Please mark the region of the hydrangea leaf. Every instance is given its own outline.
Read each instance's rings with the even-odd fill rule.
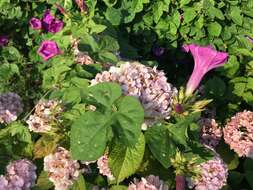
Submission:
[[[122,92],[121,91],[121,87],[116,83],[107,82],[103,82],[95,85],[89,88],[89,91],[94,99],[99,103],[106,107],[111,107],[114,102],[120,97]]]
[[[113,123],[112,127],[115,134],[116,134],[116,138],[127,146],[130,146],[135,144],[136,143],[141,132],[141,126],[144,120],[144,111],[141,104],[140,103],[136,98],[128,96],[126,96],[119,100],[116,105],[117,109],[117,110],[114,114]]]
[[[173,158],[176,153],[176,146],[174,142],[172,140],[169,135],[168,129],[163,125],[156,125],[151,128],[149,128],[145,134],[145,138],[149,148],[154,156],[165,168],[169,168],[171,166],[171,162],[170,158]]]
[[[72,155],[74,159],[79,160],[89,161],[93,161],[99,158],[104,152],[106,147],[107,137],[108,119],[105,115],[98,112],[86,112],[77,120],[75,121],[71,127],[70,136],[70,150]]]
[[[70,190],[86,190],[86,186],[85,181],[83,175],[80,175],[78,179],[75,181]]]
[[[237,155],[238,154],[236,154],[232,151],[229,149],[231,148],[227,147],[229,146],[223,143],[220,143],[217,147],[217,151],[224,161],[228,166],[229,170],[231,170],[236,169],[239,164],[239,159]]]
[[[137,142],[134,146],[130,147],[127,147],[123,144],[119,143],[115,143],[109,155],[109,167],[111,170],[113,175],[116,179],[117,183],[121,182],[122,181],[126,178],[135,173],[136,171],[139,167],[141,163],[144,154],[145,148],[145,139],[142,133],[140,135]]]
[[[42,171],[38,177],[37,182],[34,188],[36,190],[47,190],[53,187],[54,186],[52,182],[49,181],[47,172],[43,171]]]

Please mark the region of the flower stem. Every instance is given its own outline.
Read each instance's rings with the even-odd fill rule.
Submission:
[[[176,190],[185,190],[186,183],[185,182],[185,177],[181,175],[177,175],[176,178]]]

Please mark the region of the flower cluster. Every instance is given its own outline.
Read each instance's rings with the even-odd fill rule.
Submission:
[[[102,82],[116,82],[120,84],[122,88],[124,94],[136,97],[139,99],[143,106],[145,111],[145,118],[153,120],[154,119],[161,119],[168,118],[170,114],[173,97],[176,95],[177,91],[171,84],[167,82],[164,72],[157,70],[157,68],[153,68],[145,66],[137,62],[127,62],[123,64],[118,68],[112,66],[109,70],[96,75],[95,79],[91,81],[92,85]]]
[[[230,147],[232,149],[241,157],[242,156],[253,158],[253,112],[244,110],[245,111],[237,113],[234,117],[233,116],[229,122],[228,122],[223,130],[224,138],[225,141]]]
[[[9,123],[16,120],[18,115],[23,111],[23,107],[20,96],[14,93],[8,92],[10,93],[4,93],[0,95],[0,123]]]
[[[73,185],[73,181],[78,179],[80,173],[79,169],[79,165],[77,161],[71,159],[70,152],[67,150],[61,147],[59,147],[54,154],[49,155],[44,158],[44,170],[48,172],[49,180],[54,183],[55,187],[55,190],[65,190],[69,189],[70,186]]]
[[[32,115],[30,115],[29,119],[26,121],[31,132],[32,131],[38,133],[44,133],[49,132],[52,128],[52,124],[54,121],[59,115],[63,110],[62,105],[61,107],[61,102],[54,100],[50,100],[46,101],[45,100],[38,102],[38,103],[35,107],[35,113]]]
[[[25,159],[21,159],[23,160],[18,160],[11,163],[6,167],[7,172],[5,176],[0,176],[0,190],[29,190],[34,186],[36,178],[37,178],[36,171],[36,166],[32,164],[29,160]]]
[[[39,30],[43,29],[44,31],[52,33],[56,33],[62,30],[64,23],[60,20],[56,19],[50,12],[50,10],[46,10],[44,14],[42,19],[35,18],[31,18],[30,22],[30,26],[35,30]],[[61,52],[56,42],[51,40],[46,40],[42,42],[37,52],[42,58],[46,61],[55,56],[61,54]]]
[[[75,58],[75,62],[82,65],[89,65],[94,63],[94,62],[90,56],[89,57],[88,53],[84,52],[81,52],[78,48],[78,40],[72,38],[71,41],[72,39],[72,45],[73,51]]]
[[[128,188],[128,190],[168,190],[168,186],[161,180],[160,180],[158,176],[151,175],[145,178],[141,178],[141,180],[134,179],[134,183],[130,184]]]
[[[193,188],[196,190],[220,190],[226,183],[227,182],[228,170],[227,166],[219,156],[216,152],[215,155],[213,159],[203,163],[197,166],[200,170],[200,174],[196,177],[187,179],[189,188]]]
[[[47,32],[56,33],[60,31],[63,27],[64,23],[60,20],[56,19],[52,14],[51,16],[50,10],[46,10],[44,14],[42,19],[35,18],[33,17],[30,21],[30,26],[35,30],[40,30],[42,29],[46,31]]]
[[[109,180],[114,180],[115,178],[111,172],[110,167],[109,169],[108,158],[108,154],[105,154],[97,160],[97,165],[99,169],[100,174],[104,175],[105,177],[106,175]]]
[[[215,120],[216,119],[203,118],[199,120],[198,124],[199,124],[201,128],[200,139],[201,143],[202,143],[209,146],[214,148],[215,147],[218,145],[220,140],[221,140],[222,134],[222,130],[218,125]]]

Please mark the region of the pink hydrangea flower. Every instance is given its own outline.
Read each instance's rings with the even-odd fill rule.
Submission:
[[[36,170],[36,166],[30,161],[26,159],[21,159],[23,160],[18,160],[10,163],[6,168],[7,173],[6,174],[5,179],[2,177],[0,177],[0,183],[3,182],[3,184],[2,185],[6,188],[2,190],[29,190],[35,185],[36,177],[37,179]],[[0,185],[0,190],[1,190],[1,183]]]
[[[59,32],[63,27],[64,23],[60,20],[56,19],[52,14],[51,16],[50,10],[46,10],[43,16],[42,21],[42,25],[44,30],[48,32],[55,33]]]
[[[32,29],[37,30],[43,29],[42,28],[42,23],[40,19],[36,18],[31,18],[29,22]]]
[[[158,176],[151,175],[145,178],[141,178],[141,180],[135,179],[134,178],[134,183],[130,184],[128,188],[128,190],[168,190],[168,186],[161,180],[160,180]]]
[[[201,128],[200,138],[200,142],[206,145],[214,148],[218,145],[220,140],[221,140],[222,134],[222,130],[218,125],[215,120],[216,119],[205,118],[201,118],[198,122],[198,123]]]
[[[0,190],[6,190],[8,185],[8,181],[5,176],[1,175],[0,176]]]
[[[11,92],[6,93],[0,94],[0,123],[11,123],[11,122],[16,120],[18,116],[23,110],[23,106],[22,101],[19,95]]]
[[[46,40],[42,42],[37,52],[41,57],[42,55],[42,58],[46,61],[55,56],[61,53],[61,52],[56,42],[51,40]]]
[[[64,148],[63,147],[59,147],[54,154],[47,155],[44,159],[44,170],[48,172],[49,180],[54,183],[55,187],[55,190],[67,190],[73,185],[74,181],[78,179],[79,175],[80,175],[79,164],[77,160],[72,160],[71,157],[70,152]]]
[[[224,52],[219,52],[214,49],[210,46],[204,47],[194,44],[189,44],[191,45],[184,45],[183,48],[184,51],[188,52],[190,51],[193,56],[194,60],[194,69],[189,80],[187,84],[186,91],[186,96],[190,96],[199,85],[202,79],[207,72],[215,68],[219,67],[223,65],[227,62],[228,56],[228,54]]]
[[[106,175],[109,180],[114,180],[115,178],[111,172],[110,168],[109,167],[108,158],[108,154],[106,154],[104,155],[97,160],[97,165],[99,169],[100,174],[104,175],[105,177]]]
[[[187,179],[189,188],[193,188],[196,190],[220,190],[227,182],[228,172],[228,168],[227,166],[220,157],[217,153],[214,154],[216,154],[214,158],[197,166],[199,168],[200,172],[200,173],[197,177],[193,178],[189,178]]]
[[[143,106],[145,113],[145,124],[149,125],[152,124],[158,120],[169,118],[171,112],[173,100],[177,93],[177,90],[168,82],[164,72],[158,70],[155,66],[154,68],[148,67],[137,62],[126,62],[125,64],[121,64],[120,67],[110,67],[109,71],[105,71],[96,75],[95,79],[91,81],[91,84],[94,85],[101,82],[116,82],[121,85],[122,90],[125,95],[133,96],[139,99]]]
[[[245,111],[237,113],[234,117],[233,116],[229,122],[228,122],[223,130],[224,138],[225,142],[230,146],[230,148],[234,150],[240,157],[245,156],[253,159],[253,112],[251,111],[246,111],[245,109]]]

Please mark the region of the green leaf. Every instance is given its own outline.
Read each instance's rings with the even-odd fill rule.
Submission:
[[[141,131],[141,126],[144,121],[144,111],[141,104],[140,103],[136,98],[129,96],[125,96],[127,97],[124,97],[116,104],[117,110],[114,114],[113,119],[113,130],[120,142],[124,143],[126,146],[130,146],[134,145],[137,141],[140,135]]]
[[[217,22],[213,22],[209,24],[208,25],[208,33],[212,36],[216,36],[216,37],[220,36],[222,29],[221,25]]]
[[[122,92],[121,91],[121,87],[116,83],[104,82],[90,87],[89,90],[89,91],[94,99],[99,103],[105,106],[106,107],[111,107],[114,102],[115,101],[120,97]]]
[[[72,0],[64,0],[64,8],[67,10],[71,10],[71,9],[73,5]]]
[[[173,158],[176,152],[176,148],[177,148],[175,144],[172,140],[169,135],[168,130],[165,125],[156,125],[151,128],[148,129],[145,134],[146,141],[148,145],[149,148],[154,156],[165,168],[169,168],[171,165],[171,160],[169,159]]]
[[[71,188],[71,190],[86,190],[86,186],[84,178],[81,174],[78,179],[78,180],[75,181]]]
[[[112,25],[119,25],[121,22],[122,14],[120,10],[118,9],[112,8],[114,7],[111,7],[107,8],[107,9],[105,13],[105,16],[108,21],[111,22]]]
[[[190,3],[192,1],[190,0],[180,0],[180,5],[181,7]]]
[[[185,8],[184,11],[184,22],[187,23],[191,22],[197,15],[197,14],[194,9],[190,8]]]
[[[47,190],[53,187],[54,186],[52,182],[50,181],[49,181],[47,172],[43,171],[42,171],[39,176],[37,180],[37,182],[35,186],[35,189],[38,190]]]
[[[98,53],[98,59],[100,62],[117,63],[118,61],[118,59],[116,55],[110,52],[104,51],[102,51]]]
[[[244,169],[244,171],[253,171],[253,159],[249,158],[245,158],[247,159],[245,160],[243,165]]]
[[[117,2],[117,0],[103,0],[108,7],[110,7],[114,6]]]
[[[95,39],[90,35],[89,34],[86,34],[82,35],[82,37],[80,43],[78,45],[78,49],[81,51],[88,51],[95,52],[99,51],[99,46]]]
[[[240,7],[236,6],[231,6],[230,14],[229,14],[234,23],[235,23],[241,26],[243,23],[243,16],[241,15],[241,11]]]
[[[31,135],[27,127],[22,124],[18,122],[13,122],[5,128],[0,130],[0,142],[1,150],[3,153],[4,151],[6,155],[15,156],[15,155],[22,156],[28,156],[26,157],[32,156],[32,150],[33,146],[32,142]]]
[[[232,152],[228,146],[229,145],[223,144],[225,143],[220,143],[217,148],[217,151],[221,157],[228,166],[229,170],[231,170],[236,169],[239,164],[239,160],[238,155],[233,152]]]
[[[158,22],[162,15],[164,10],[164,3],[162,1],[158,1],[154,3],[152,7],[153,13],[154,22],[157,23],[158,23]]]
[[[109,188],[111,189],[108,190],[126,190],[129,188],[127,186],[119,185],[115,185]]]
[[[239,173],[241,172],[234,171],[230,171],[229,173],[228,182],[232,187],[234,189],[240,189],[240,184],[244,178],[243,174]]]
[[[109,119],[104,115],[98,112],[85,112],[79,119],[75,121],[71,127],[70,136],[70,150],[72,155],[74,159],[79,160],[89,161],[93,161],[99,158],[104,152],[106,147],[107,137],[107,132],[108,124],[107,122],[110,118]]]
[[[119,45],[116,39],[110,36],[107,36],[107,35],[103,37],[100,41],[99,46],[100,50],[107,51],[115,52],[119,50]]]
[[[251,188],[252,190],[253,188],[253,171],[246,171],[244,175],[245,175],[245,177]]]
[[[141,163],[144,154],[145,148],[145,139],[143,135],[144,134],[140,134],[138,141],[133,147],[125,147],[124,144],[117,143],[113,146],[111,151],[109,155],[109,167],[111,170],[113,175],[116,179],[117,183],[121,182],[122,181],[126,178],[135,173],[136,171],[139,167]]]
[[[226,86],[223,80],[218,77],[214,77],[210,79],[206,82],[205,86],[205,90],[206,94],[212,97],[222,97],[224,94],[226,90]]]

